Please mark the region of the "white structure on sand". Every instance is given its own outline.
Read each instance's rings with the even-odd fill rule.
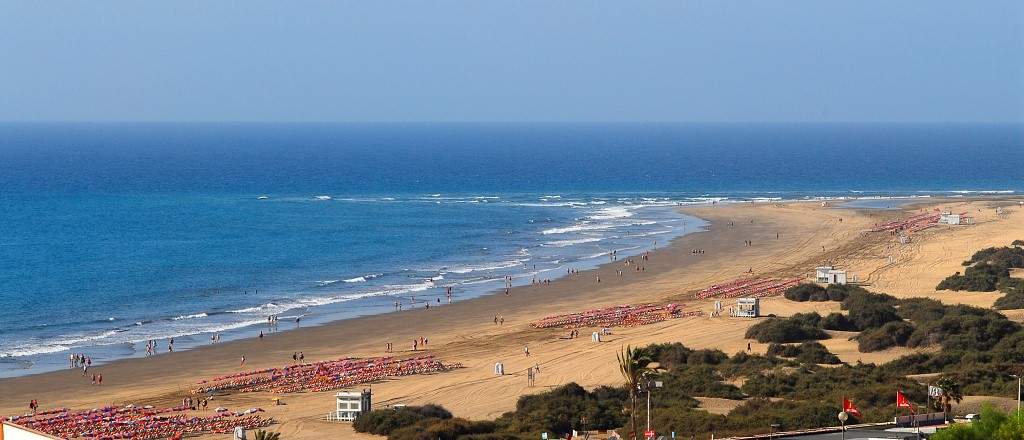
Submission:
[[[364,389],[360,392],[350,391],[341,391],[336,394],[336,409],[334,413],[329,414],[328,420],[345,421],[353,421],[361,412],[367,412],[371,410],[371,399],[372,391]]]
[[[955,214],[949,211],[944,211],[940,216],[939,223],[942,224],[952,225],[971,224],[971,217],[961,214]]]
[[[759,303],[759,298],[754,297],[750,298],[738,298],[736,308],[734,315],[738,317],[756,317],[760,316]]]
[[[820,283],[829,284],[838,284],[843,285],[847,284],[847,271],[836,269],[834,266],[829,265],[825,266],[816,267],[816,281]]]

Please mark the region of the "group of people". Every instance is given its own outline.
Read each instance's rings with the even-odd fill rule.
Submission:
[[[699,249],[695,248],[691,250],[691,254],[703,254],[705,253],[704,249]]]
[[[413,351],[417,351],[421,349],[426,349],[427,346],[429,341],[426,337],[421,337],[417,339],[413,339],[412,343],[413,345]]]
[[[69,356],[69,368],[83,368],[83,377],[86,373],[89,366],[90,367],[92,363],[91,358],[83,354],[79,353],[74,353]]]
[[[750,240],[744,240],[744,246],[747,247],[751,247],[752,245],[752,241]]]
[[[499,326],[503,325],[504,321],[504,317],[500,315],[495,315],[494,318],[494,324]]]
[[[191,396],[188,396],[182,400],[182,406],[191,410],[200,410],[198,409],[206,410],[208,405],[208,398],[196,399]]]
[[[296,364],[304,364],[305,357],[303,352],[293,352],[293,357],[292,355],[293,363]]]

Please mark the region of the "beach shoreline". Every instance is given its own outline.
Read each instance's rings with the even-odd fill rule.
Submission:
[[[450,316],[460,316],[464,322],[474,320],[491,325],[492,311],[507,318],[508,327],[524,324],[527,313],[538,307],[554,310],[556,305],[584,302],[598,306],[613,298],[602,296],[600,291],[589,294],[583,293],[601,275],[603,287],[611,288],[643,280],[632,277],[622,280],[615,274],[618,264],[606,262],[573,277],[556,279],[549,285],[533,285],[513,287],[510,295],[505,295],[502,290],[478,297],[431,309],[404,310],[345,319],[326,324],[268,334],[262,339],[254,337],[198,347],[174,353],[161,353],[153,357],[120,359],[92,368],[97,371],[105,370],[108,383],[113,384],[128,372],[144,366],[153,375],[163,377],[173,376],[174,364],[195,365],[225,363],[234,364],[237,358],[246,352],[247,363],[255,367],[284,364],[294,351],[303,351],[308,357],[319,359],[324,350],[310,349],[303,340],[339,339],[338,347],[355,345],[357,352],[381,352],[386,337],[377,337],[379,349],[375,350],[361,329],[374,329],[372,333],[383,334],[406,333],[411,336],[393,341],[397,347],[411,346],[411,339],[422,334],[443,333],[469,323],[450,322]],[[698,213],[708,213],[715,209],[725,210],[746,204],[721,203],[679,208],[683,212],[703,219],[712,224],[704,231],[683,235],[653,251],[649,265],[651,275],[686,263],[687,259],[708,260],[742,249],[742,240],[737,240],[750,225],[739,221],[736,228],[727,228],[714,225],[715,220],[704,219]],[[18,383],[33,384],[23,388],[40,392],[46,389],[34,385],[38,382],[42,384],[64,382],[51,380],[78,375],[78,370],[45,372],[11,378],[0,379],[0,383],[17,394],[22,387]],[[695,256],[689,253],[690,248],[713,249],[716,256]],[[757,227],[785,228],[783,225],[756,223]],[[761,232],[755,239],[766,239],[772,234]],[[400,331],[393,321],[401,321],[406,330]],[[544,313],[528,313],[534,318],[543,317]],[[355,337],[365,340],[352,345]],[[551,297],[550,292],[557,292],[557,297]],[[217,374],[211,369],[210,376]],[[751,206],[764,206],[760,203]]]
[[[682,208],[685,213],[710,221],[708,231],[684,235],[652,253],[639,272],[630,267],[619,277],[620,264],[605,263],[598,268],[546,284],[513,288],[508,296],[500,292],[427,310],[419,309],[353,318],[325,325],[218,344],[149,358],[118,360],[96,368],[106,379],[102,388],[92,386],[76,369],[0,379],[5,392],[0,409],[5,414],[22,414],[29,399],[38,399],[45,409],[56,405],[85,409],[106,403],[168,405],[179,403],[188,386],[201,379],[239,370],[239,357],[246,355],[245,369],[277,367],[290,363],[292,352],[302,351],[309,361],[382,355],[386,342],[393,342],[398,356],[412,355],[412,339],[426,336],[430,341],[427,352],[446,362],[462,362],[464,369],[421,377],[412,376],[372,385],[377,404],[436,402],[449,405],[458,416],[487,419],[511,408],[519,394],[539,391],[551,385],[573,381],[588,386],[615,382],[614,370],[603,360],[621,344],[679,340],[695,348],[715,347],[730,352],[741,351],[743,330],[755,320],[684,318],[648,326],[615,330],[608,343],[592,346],[583,341],[565,342],[561,329],[532,330],[527,323],[548,315],[624,303],[679,301],[685,310],[708,310],[711,301],[694,301],[691,295],[698,289],[744,276],[808,276],[813,264],[863,254],[872,246],[889,246],[890,238],[863,234],[872,224],[899,213],[889,211],[834,209],[812,202],[724,204]],[[280,396],[290,404],[269,411],[282,424],[277,427],[294,435],[309,430],[311,424],[335,432],[340,427],[309,418],[331,409],[330,393],[307,393]],[[792,303],[775,297],[764,300],[769,310],[780,315],[812,308],[826,312],[836,305]],[[217,396],[218,404],[237,407],[266,406],[270,398],[262,393]],[[514,377],[534,361],[544,367],[540,389],[528,389]],[[982,200],[924,200],[911,209],[953,203],[990,203]],[[488,371],[496,360],[504,360],[511,377],[494,379]],[[535,357],[525,361],[521,356],[523,345],[529,345]],[[495,314],[505,317],[504,326],[492,323]],[[840,262],[857,267],[855,260]]]

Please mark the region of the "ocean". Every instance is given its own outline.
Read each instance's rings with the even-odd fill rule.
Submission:
[[[174,337],[176,351],[209,343],[214,332],[224,340],[256,336],[270,314],[280,315],[279,330],[324,323],[355,316],[392,311],[397,300],[405,307],[444,306],[449,286],[456,302],[500,289],[509,275],[517,286],[602,264],[613,249],[621,255],[637,254],[707,226],[701,219],[679,214],[677,206],[711,202],[848,199],[865,206],[890,207],[903,198],[1019,193],[1024,190],[1024,125],[734,124],[20,124],[0,124],[0,304],[0,378],[65,368],[69,353],[85,353],[98,362],[144,355],[146,340],[155,339],[163,352],[167,338]]]

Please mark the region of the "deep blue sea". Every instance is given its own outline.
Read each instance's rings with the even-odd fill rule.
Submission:
[[[255,336],[270,313],[280,315],[279,330],[293,329],[296,316],[304,326],[393,309],[396,299],[406,308],[447,303],[445,292],[450,285],[456,302],[500,288],[508,274],[520,285],[601,264],[610,250],[636,254],[702,228],[703,221],[677,213],[677,205],[752,200],[956,196],[1024,191],[1024,127],[1017,125],[876,125],[454,124],[277,125],[269,124],[0,124],[0,368],[0,378],[65,367],[69,352],[83,352],[99,362],[144,354],[145,340],[156,339],[162,352],[172,336],[177,350],[208,343],[214,331],[226,339]]]

